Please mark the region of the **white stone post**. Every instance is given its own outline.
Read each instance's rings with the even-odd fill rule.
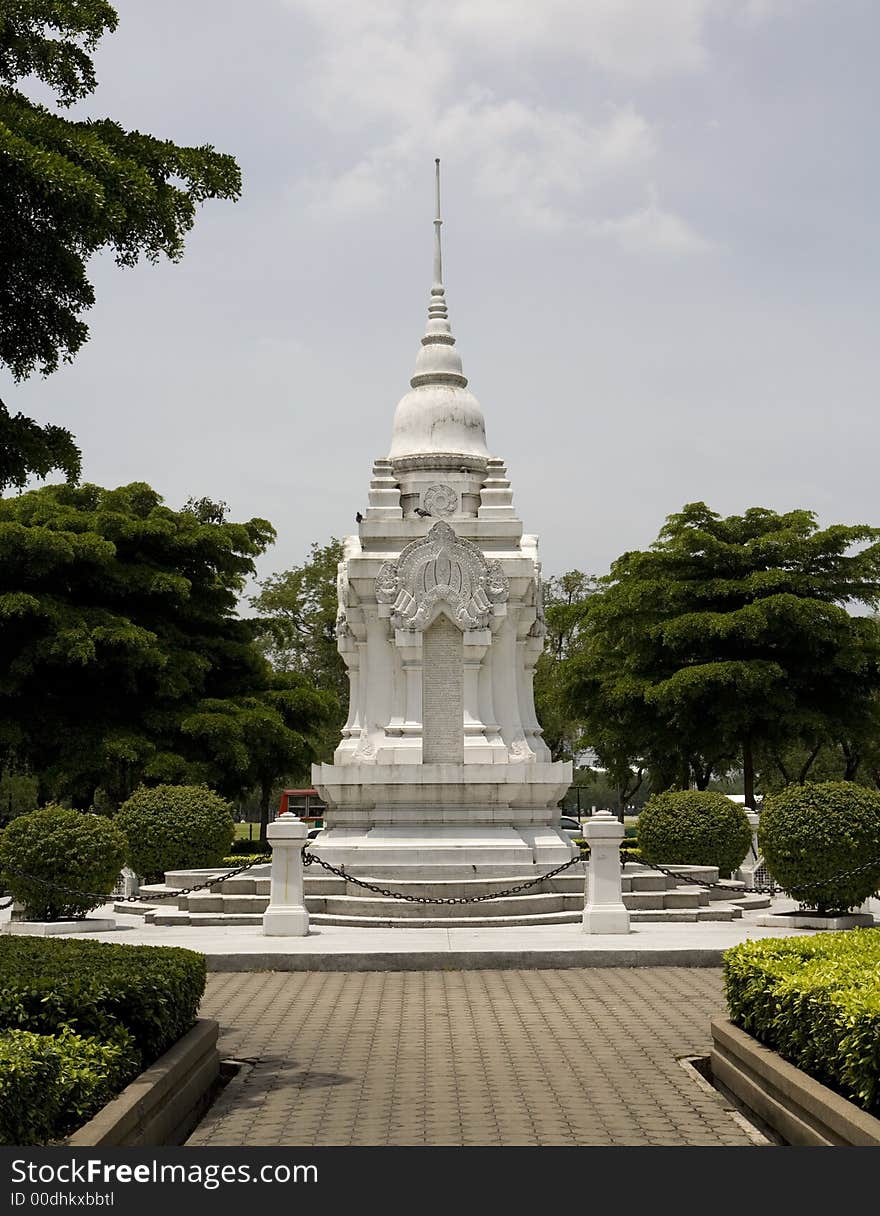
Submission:
[[[269,824],[267,834],[272,846],[270,902],[263,916],[262,931],[265,936],[306,936],[309,932],[309,919],[304,900],[302,851],[308,843],[308,827],[296,815],[286,812]]]
[[[587,868],[585,908],[583,915],[583,932],[592,934],[603,933],[609,934],[626,933],[630,931],[629,913],[622,900],[620,853],[620,843],[624,836],[624,827],[612,812],[604,810],[591,815],[585,826],[585,836],[590,846],[590,857]]]
[[[746,806],[745,811],[752,830],[752,838],[750,852],[736,872],[735,877],[744,882],[747,890],[753,890],[755,886],[755,875],[760,859],[758,848],[758,835],[759,817],[758,813]]]

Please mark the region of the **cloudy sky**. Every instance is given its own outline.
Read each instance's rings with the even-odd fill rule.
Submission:
[[[71,366],[16,387],[0,375],[0,394],[12,409],[69,426],[82,444],[86,478],[107,486],[146,479],[176,507],[191,495],[227,500],[234,518],[268,517],[279,538],[260,566],[264,575],[303,560],[310,542],[344,534],[365,504],[371,461],[387,454],[394,406],[407,387],[424,322],[430,281],[433,157],[443,158],[445,274],[451,317],[470,383],[484,407],[490,450],[507,460],[525,530],[539,532],[546,573],[577,567],[601,574],[620,552],[651,543],[665,515],[698,498],[725,514],[756,505],[813,508],[824,522],[879,523],[877,48],[880,10],[868,0],[324,0],[116,0],[121,25],[97,53],[100,89],[77,113],[105,116],[181,143],[210,143],[238,158],[245,179],[241,202],[205,204],[181,264],[123,270],[97,259],[90,341]]]

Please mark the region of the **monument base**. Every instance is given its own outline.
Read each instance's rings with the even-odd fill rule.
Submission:
[[[327,804],[327,827],[310,849],[327,862],[361,876],[434,877],[519,876],[548,871],[576,856],[578,849],[558,826],[561,813],[557,804],[571,783],[571,765],[566,763],[535,762],[503,765],[437,764],[399,765],[384,764],[314,765],[312,781]]]

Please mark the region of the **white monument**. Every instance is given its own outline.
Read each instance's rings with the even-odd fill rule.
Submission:
[[[552,762],[534,710],[533,675],[545,632],[536,536],[523,534],[503,461],[489,455],[481,407],[468,388],[448,320],[441,263],[438,161],[433,278],[426,329],[409,390],[396,407],[389,455],[375,461],[367,506],[356,536],[347,537],[339,569],[337,638],[350,680],[350,710],[332,763],[313,766],[313,782],[327,804],[327,828],[312,847],[322,858],[360,875],[412,878],[539,873],[567,861],[576,849],[560,830],[558,802],[571,782],[571,763]]]

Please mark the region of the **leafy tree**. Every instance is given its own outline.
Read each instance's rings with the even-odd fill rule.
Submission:
[[[260,647],[273,668],[280,673],[295,673],[308,678],[317,689],[331,697],[318,747],[320,758],[329,759],[338,742],[347,711],[349,686],[345,665],[337,649],[336,638],[338,564],[342,558],[342,543],[334,538],[324,545],[312,544],[305,562],[286,571],[271,576],[260,584],[260,592],[250,600],[257,613],[257,636]]]
[[[58,108],[68,107],[92,94],[97,84],[91,54],[105,32],[116,30],[118,15],[108,0],[0,0],[0,360],[18,381],[38,368],[46,375],[56,370],[61,360],[70,361],[89,336],[83,317],[96,298],[85,268],[91,256],[109,248],[120,265],[133,266],[143,256],[154,263],[163,255],[176,262],[182,256],[185,236],[193,226],[197,205],[208,198],[238,199],[241,188],[240,171],[234,159],[207,146],[185,147],[136,131],[128,131],[110,119],[73,120],[29,99],[17,86],[36,79],[53,91]],[[9,486],[22,487],[31,475],[41,478],[57,468],[72,482],[80,476],[80,453],[70,433],[60,426],[41,426],[20,414],[12,418],[0,402],[0,491]]]
[[[179,260],[199,202],[209,198],[236,199],[241,192],[240,170],[231,156],[219,154],[210,146],[186,147],[136,131],[128,131],[110,119],[70,120],[27,98],[15,87],[20,81],[35,77],[55,93],[58,107],[67,107],[94,92],[96,81],[91,54],[104,33],[116,29],[118,14],[106,0],[5,0],[0,9],[0,275],[0,358],[18,380],[38,367],[46,374],[57,369],[59,359],[70,360],[89,336],[82,315],[95,301],[85,264],[99,249],[113,249],[118,264],[132,266],[141,258]]]
[[[819,530],[814,513],[803,510],[781,514],[758,507],[725,519],[697,502],[669,517],[652,549],[619,557],[589,605],[583,644],[567,665],[566,685],[572,711],[585,717],[587,738],[607,767],[634,757],[654,769],[660,782],[703,785],[718,766],[728,768],[734,756],[742,768],[747,803],[754,806],[754,775],[757,750],[800,745],[810,750],[827,738],[861,737],[876,720],[876,696],[880,681],[880,631],[872,618],[850,614],[847,604],[876,605],[880,596],[880,529],[839,525]]]
[[[175,779],[193,780],[210,773],[218,788],[236,795],[256,787],[259,793],[260,841],[265,847],[271,797],[278,781],[293,773],[300,779],[317,756],[316,739],[320,739],[320,728],[336,708],[333,695],[315,689],[306,678],[296,673],[279,673],[269,678],[267,688],[251,696],[221,700],[204,700],[181,723],[181,735],[195,743],[201,759],[175,771]]]
[[[0,400],[0,494],[10,486],[21,489],[32,475],[43,479],[54,470],[62,471],[69,482],[77,482],[81,469],[81,455],[70,432],[63,428],[52,425],[42,426],[20,413],[11,417],[4,403]]]
[[[237,600],[256,558],[275,536],[271,524],[256,518],[246,523],[206,522],[214,506],[173,511],[149,485],[136,483],[111,491],[93,485],[44,487],[0,503],[0,761],[25,763],[43,779],[42,794],[63,791],[79,806],[89,806],[99,785],[120,801],[143,778],[159,781],[175,762],[184,768],[196,757],[196,743],[182,728],[201,701],[249,696],[266,688],[269,670],[253,641],[254,624],[237,616]]]
[[[597,589],[597,580],[577,569],[547,580],[544,585],[544,602],[546,629],[544,650],[536,664],[534,685],[537,716],[554,760],[574,758],[579,750],[582,722],[572,714],[570,706],[565,697],[561,677],[565,662],[576,650],[580,640],[588,602]]]

